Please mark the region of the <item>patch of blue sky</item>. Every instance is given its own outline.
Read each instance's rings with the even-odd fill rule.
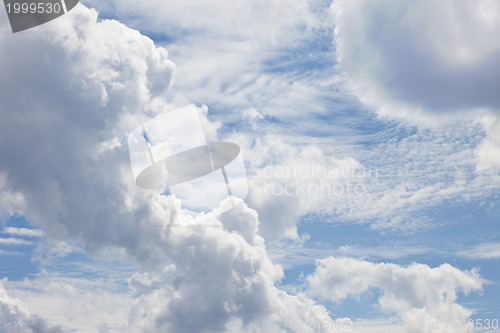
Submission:
[[[0,238],[14,240],[10,243],[0,243],[0,279],[6,278],[10,281],[35,280],[47,274],[55,275],[59,278],[80,279],[92,281],[100,280],[106,283],[106,290],[125,293],[129,292],[127,280],[135,272],[139,269],[136,264],[119,258],[110,251],[101,254],[94,257],[77,248],[72,252],[62,256],[57,255],[41,258],[37,248],[44,241],[43,237],[29,236],[30,230],[36,234],[42,231],[34,228],[26,217],[21,215],[15,215],[1,221],[0,232]]]
[[[0,277],[15,281],[22,280],[37,273],[38,269],[36,264],[31,261],[31,256],[34,246],[24,246],[23,245],[24,249],[16,249],[16,251],[9,251],[0,253]]]
[[[5,232],[6,228],[20,228],[34,230],[30,223],[24,216],[16,214],[0,222],[0,238],[10,240],[5,242],[0,243],[0,278],[6,278],[13,281],[21,280],[34,275],[38,270],[38,265],[32,259],[35,250],[37,246],[38,238],[19,235],[14,235],[11,233]]]
[[[171,25],[170,25],[168,30],[160,30],[153,24],[147,24],[148,18],[141,16],[130,15],[125,17],[120,21],[129,27],[138,30],[142,34],[153,40],[156,45],[165,47],[169,52],[169,58],[175,62],[177,56],[173,48],[169,48],[168,46],[180,41],[195,37],[199,37],[201,33],[200,31],[192,31]],[[105,13],[99,12],[99,18],[116,19],[116,17],[106,15]]]
[[[479,267],[478,273],[487,281],[483,283],[483,290],[479,293],[471,293],[468,295],[460,295],[459,303],[465,307],[470,309],[474,312],[472,316],[474,318],[483,318],[496,319],[500,321],[500,312],[498,304],[498,300],[500,299],[500,282],[497,278],[500,274],[500,260],[486,260],[463,261],[459,260],[449,263],[457,267],[474,265],[472,267]],[[491,280],[491,278],[495,278],[495,280]]]
[[[225,122],[220,131],[221,135],[229,134],[235,131],[244,133],[250,136],[272,133],[291,137],[291,139],[308,137],[309,139],[320,138],[326,139],[331,137],[337,140],[342,139],[342,143],[357,143],[369,140],[355,129],[351,128],[344,119],[343,124],[336,121],[336,116],[334,117],[319,115],[304,115],[291,118],[271,116],[266,116],[258,122],[261,126],[256,127],[245,119],[241,117],[234,117],[231,122]],[[219,121],[228,120],[222,113],[222,116],[214,116],[214,119]],[[356,118],[352,117],[351,125],[355,123]],[[302,141],[308,143],[311,141]]]
[[[322,249],[324,257],[331,255],[338,256],[351,256],[359,258],[365,258],[375,261],[391,260],[408,257],[420,257],[428,251],[430,241],[425,235],[413,234],[407,234],[395,231],[387,230],[383,232],[374,229],[364,221],[361,223],[343,221],[337,222],[332,218],[327,222],[301,222],[298,229],[299,234],[306,234],[310,236],[310,240],[305,242],[305,248],[310,247],[316,249]],[[305,218],[313,217],[310,215]]]
[[[444,241],[448,241],[456,244],[457,240],[461,238],[463,239],[462,243],[457,245],[462,247],[461,251],[465,249],[464,247],[484,242],[500,241],[500,233],[499,229],[500,217],[500,188],[493,191],[490,196],[484,198],[480,198],[466,202],[457,203],[451,202],[447,204],[436,207],[429,212],[435,220],[439,222],[440,227],[437,227],[433,233],[437,237],[443,238],[444,231],[447,231]]]
[[[483,244],[492,244],[500,251],[500,233],[498,228],[500,221],[500,192],[498,191],[488,199],[475,200],[462,205],[444,206],[435,211],[435,218],[444,222],[441,226],[427,232],[427,237],[435,243],[434,252],[443,254],[439,256],[427,256],[427,261],[432,262],[438,260],[447,262],[460,269],[469,270],[473,268],[478,268],[481,277],[490,282],[484,283],[484,291],[482,295],[472,294],[463,301],[471,303],[471,308],[477,308],[479,317],[493,314],[500,320],[500,311],[498,305],[498,299],[500,299],[500,257],[483,258],[473,253],[474,249]],[[473,307],[474,302],[480,304]]]
[[[419,210],[406,213],[405,220],[419,220],[432,221],[432,225],[409,230],[402,228],[376,228],[379,218],[375,217],[368,219],[349,219],[329,214],[319,214],[315,213],[304,216],[298,226],[298,234],[308,234],[311,239],[304,244],[308,246],[324,246],[338,253],[338,248],[343,247],[348,254],[351,249],[358,247],[365,248],[372,248],[384,246],[394,248],[394,254],[387,259],[408,257],[410,261],[420,258],[427,260],[437,255],[451,257],[458,252],[485,243],[494,243],[500,241],[498,226],[500,213],[499,203],[500,189],[489,198],[478,198],[465,203],[464,202],[446,201],[438,205],[427,207],[422,206]],[[372,253],[358,253],[363,256],[376,260]],[[407,249],[401,252],[401,248]],[[383,251],[378,253],[383,255]],[[404,219],[401,223],[405,223]]]

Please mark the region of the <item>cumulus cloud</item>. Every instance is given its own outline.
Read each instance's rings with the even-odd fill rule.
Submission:
[[[179,202],[175,199],[139,189],[132,178],[126,144],[127,133],[146,120],[174,107],[166,102],[163,94],[171,83],[175,66],[168,59],[166,50],[157,46],[148,38],[116,21],[97,19],[97,12],[80,4],[69,14],[44,26],[44,32],[38,29],[21,34],[0,36],[0,70],[3,74],[0,83],[0,138],[1,210],[5,213],[19,212],[27,216],[37,226],[45,230],[49,244],[56,245],[61,241],[76,240],[92,254],[110,247],[141,264],[144,271],[131,278],[130,285],[136,293],[136,301],[131,308],[128,330],[140,332],[170,330],[178,332],[249,331],[313,331],[322,322],[335,326],[325,308],[304,295],[291,296],[273,285],[283,277],[282,268],[274,265],[268,257],[263,238],[258,233],[258,214],[243,204],[220,219],[202,215],[196,219],[179,214]],[[80,295],[69,287],[62,285],[72,299]],[[55,298],[60,300],[61,293],[57,290]]]
[[[500,109],[500,100],[496,90],[500,83],[500,43],[496,37],[500,29],[500,7],[497,2],[488,0],[478,1],[467,0],[457,1],[396,1],[388,0],[375,2],[362,0],[350,1],[339,0],[333,3],[332,7],[336,20],[335,40],[339,62],[352,80],[356,93],[365,100],[385,110],[390,109],[384,104],[393,103],[393,112],[398,112],[397,108],[407,105],[414,109],[421,109],[432,112],[454,112],[481,108]]]
[[[378,264],[366,261],[349,258],[340,258],[330,257],[319,261],[315,273],[307,277],[310,288],[310,294],[319,298],[340,302],[349,297],[357,297],[373,288],[379,289],[382,293],[378,300],[381,310],[397,314],[397,320],[406,325],[408,332],[446,332],[446,327],[451,324],[458,325],[456,332],[470,332],[472,328],[458,324],[466,322],[472,312],[457,303],[458,293],[468,294],[473,291],[481,291],[483,282],[476,271],[462,271],[447,264],[434,268],[421,264],[415,264],[405,267],[393,264],[383,263]],[[428,327],[431,322],[439,323],[438,327]]]
[[[36,316],[32,316],[25,305],[20,300],[10,297],[7,293],[3,285],[3,281],[0,284],[0,329],[2,332],[23,333],[37,332],[40,333],[60,333],[64,332],[63,328],[50,326],[46,321]]]
[[[219,219],[193,218],[181,217],[170,226],[166,226],[161,233],[164,240],[164,249],[173,263],[160,271],[136,274],[128,282],[138,298],[131,312],[130,327],[139,332],[155,332],[162,330],[181,332],[251,332],[255,331],[272,332],[286,332],[298,328],[304,332],[311,331],[323,322],[334,324],[324,307],[316,304],[304,295],[291,296],[275,287],[274,283],[283,277],[283,271],[277,266],[273,265],[267,254],[262,237],[258,235],[258,214],[243,203]]]
[[[133,249],[131,255],[149,252],[138,244],[144,243],[134,230],[143,221],[152,222],[152,209],[148,201],[133,201],[138,197],[144,198],[148,193],[134,191],[125,140],[128,131],[150,115],[163,111],[168,106],[157,97],[170,85],[175,67],[167,58],[167,50],[156,47],[150,39],[116,21],[108,20],[97,22],[97,12],[78,5],[71,13],[48,25],[49,32],[35,31],[17,35],[3,34],[0,40],[2,45],[1,64],[2,76],[0,94],[0,115],[2,119],[0,139],[0,168],[2,175],[2,211],[9,213],[19,211],[29,216],[34,223],[48,229],[48,237],[59,239],[70,237],[83,239],[89,250],[115,245]]]

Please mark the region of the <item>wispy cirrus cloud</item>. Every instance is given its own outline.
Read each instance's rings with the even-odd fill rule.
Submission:
[[[486,244],[481,244],[470,249],[463,251],[459,251],[458,255],[473,259],[500,259],[500,243],[484,243]]]

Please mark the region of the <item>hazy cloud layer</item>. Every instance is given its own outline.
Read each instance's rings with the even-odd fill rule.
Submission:
[[[2,332],[23,333],[60,333],[65,332],[62,328],[56,327],[52,327],[43,319],[30,314],[25,304],[23,304],[20,300],[10,297],[7,293],[2,283],[0,281],[0,329]]]

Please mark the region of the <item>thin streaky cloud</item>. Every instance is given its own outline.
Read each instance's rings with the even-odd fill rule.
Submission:
[[[474,259],[500,259],[500,242],[498,243],[489,243],[481,244],[477,246],[467,250],[459,252],[459,255],[467,258]]]
[[[25,228],[9,227],[5,227],[2,229],[2,233],[12,235],[30,237],[42,237],[45,233],[40,230]]]
[[[34,244],[30,241],[27,241],[23,239],[15,238],[0,238],[0,245],[31,245]]]
[[[24,254],[20,252],[14,251],[10,251],[0,250],[0,256],[5,257],[19,256],[23,256]]]

